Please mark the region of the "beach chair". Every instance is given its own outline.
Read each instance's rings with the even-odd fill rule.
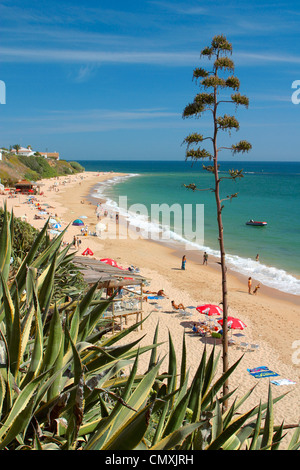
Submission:
[[[250,351],[255,351],[259,349],[259,344],[250,344],[249,347]]]
[[[239,344],[239,348],[245,351],[247,351],[249,348],[249,343],[245,342],[240,342]]]
[[[122,302],[120,301],[118,301],[114,303],[114,311],[121,311],[122,309]]]
[[[194,314],[192,312],[186,309],[187,310],[183,310],[183,316],[191,316]]]
[[[173,311],[177,313],[178,315],[185,316],[192,316],[192,313],[186,310],[181,309],[177,309],[173,307],[172,306]]]

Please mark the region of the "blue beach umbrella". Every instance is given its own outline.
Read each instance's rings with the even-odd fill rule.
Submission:
[[[84,222],[82,220],[78,219],[77,219],[73,221],[72,225],[79,226],[83,226],[84,224]]]

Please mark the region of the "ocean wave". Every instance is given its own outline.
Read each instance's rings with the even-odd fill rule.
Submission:
[[[95,198],[105,197],[105,195],[103,194],[106,189],[112,185],[120,183],[125,181],[130,178],[135,177],[140,175],[136,173],[130,173],[125,175],[119,176],[114,176],[110,178],[107,180],[100,182],[94,187],[94,192],[90,195]]]
[[[184,236],[171,230],[169,226],[163,225],[156,221],[151,221],[148,216],[136,213],[118,206],[117,202],[105,195],[105,190],[113,184],[117,184],[139,174],[130,174],[125,176],[114,177],[106,181],[99,184],[95,189],[93,196],[97,198],[105,198],[105,205],[108,210],[119,213],[121,217],[125,219],[132,228],[139,229],[140,235],[144,238],[164,243],[178,243],[179,248],[185,246],[186,250],[192,249],[201,252],[205,251],[210,255],[219,259],[220,252],[209,247],[186,239]],[[289,294],[300,295],[300,280],[283,270],[272,266],[268,266],[248,258],[244,258],[237,255],[227,254],[226,261],[228,268],[245,276],[253,278],[264,285]]]
[[[268,266],[248,258],[243,258],[236,255],[231,255],[229,254],[225,257],[229,267],[233,270],[250,278],[250,276],[260,282],[264,285],[281,291],[289,294],[300,295],[300,280],[283,270],[272,266]]]

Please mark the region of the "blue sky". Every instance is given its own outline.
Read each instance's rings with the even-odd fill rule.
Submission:
[[[240,122],[240,131],[231,133],[231,144],[246,138],[254,147],[244,160],[300,161],[299,129],[300,119],[300,106],[291,102],[293,80],[300,80],[300,19],[299,2],[247,1],[141,0],[57,1],[0,0],[0,79],[6,83],[6,105],[0,105],[0,147],[18,144],[42,151],[59,151],[62,158],[79,160],[90,159],[111,159],[184,160],[185,148],[181,145],[185,135],[197,131],[210,136],[210,122],[208,118],[182,120],[182,111],[200,90],[192,79],[193,68],[206,65],[200,58],[200,52],[216,34],[224,34],[233,46],[233,59],[236,65],[235,73],[241,81],[241,92],[250,98],[249,110],[238,110],[237,117]],[[222,112],[235,113],[233,105],[226,104]],[[222,160],[232,160],[231,153],[219,154]],[[224,143],[228,143],[228,136],[224,136]]]

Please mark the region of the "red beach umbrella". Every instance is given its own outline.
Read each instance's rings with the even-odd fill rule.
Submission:
[[[227,320],[228,327],[231,329],[239,329],[243,330],[247,325],[239,319],[237,318],[231,317],[229,316]],[[223,325],[223,319],[218,320],[219,325]]]
[[[94,254],[93,251],[88,248],[81,254],[84,255],[91,255],[92,256]]]
[[[205,314],[209,316],[216,315],[222,315],[223,311],[219,306],[210,304],[204,304],[206,305],[199,306],[195,309],[199,312],[203,314]]]
[[[103,258],[105,259],[100,259],[100,261],[110,265],[114,267],[119,267],[117,268],[123,269],[119,266],[118,266],[117,262],[115,260],[108,258]]]
[[[30,193],[34,193],[34,190],[33,189],[29,189],[28,192]]]

